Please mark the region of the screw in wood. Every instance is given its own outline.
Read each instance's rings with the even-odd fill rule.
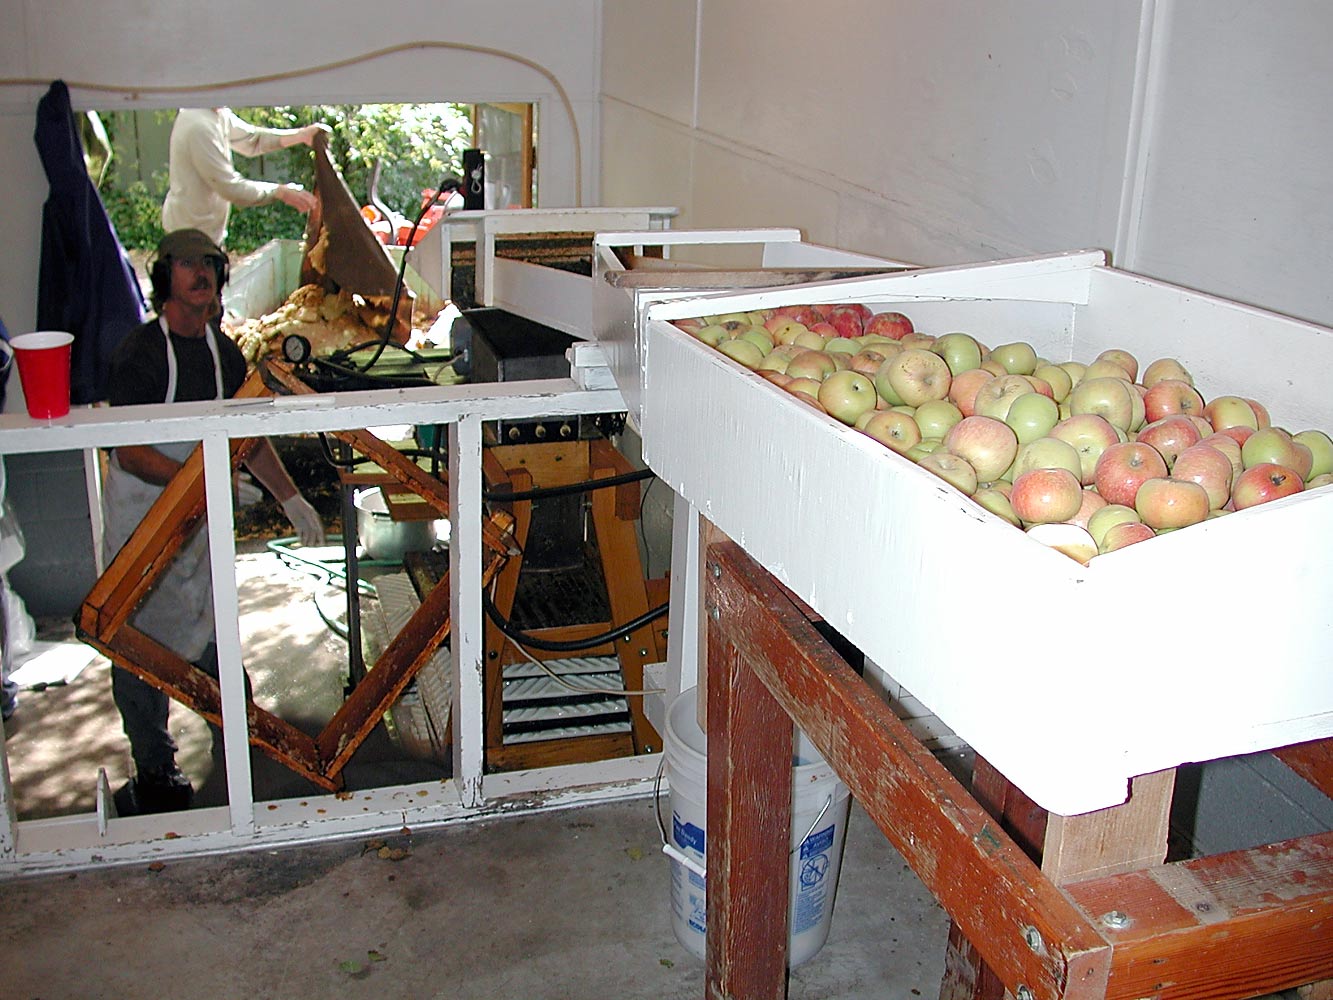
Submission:
[[[1129,926],[1131,920],[1129,916],[1121,911],[1116,910],[1112,910],[1103,915],[1100,919],[1102,924],[1111,929],[1123,929]]]

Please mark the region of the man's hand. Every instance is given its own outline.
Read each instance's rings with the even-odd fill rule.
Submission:
[[[299,142],[313,147],[317,139],[322,135],[326,139],[330,135],[332,130],[327,124],[321,122],[312,124],[301,129]]]
[[[317,203],[316,197],[298,184],[292,183],[278,185],[274,195],[278,200],[303,213],[309,213]]]

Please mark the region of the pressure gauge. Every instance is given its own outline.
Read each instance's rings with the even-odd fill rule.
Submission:
[[[295,333],[286,335],[282,343],[282,352],[285,359],[294,364],[302,364],[308,360],[311,354],[311,343],[304,337]]]

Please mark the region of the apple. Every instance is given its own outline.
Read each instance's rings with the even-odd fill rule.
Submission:
[[[1185,367],[1177,359],[1168,357],[1156,359],[1145,368],[1140,383],[1149,389],[1162,380],[1170,380],[1181,381],[1193,387],[1193,377]]]
[[[983,368],[977,368],[958,374],[952,378],[948,397],[964,416],[974,415],[976,397],[981,386],[997,376]]]
[[[1194,424],[1184,416],[1175,415],[1165,417],[1140,429],[1136,436],[1136,440],[1151,445],[1161,454],[1169,470],[1173,467],[1180,453],[1187,448],[1199,443],[1201,436]]]
[[[1217,433],[1230,437],[1241,445],[1253,434],[1257,429],[1241,424],[1236,425],[1225,427]]]
[[[859,311],[855,309],[839,307],[830,311],[826,318],[828,323],[836,329],[838,336],[846,338],[858,337],[864,333],[864,321]]]
[[[936,437],[943,439],[948,430],[963,419],[963,415],[957,406],[947,399],[941,400],[929,400],[917,407],[914,416],[923,437]]]
[[[1152,528],[1139,521],[1116,524],[1107,529],[1098,548],[1099,554],[1106,554],[1136,543],[1154,538],[1156,534]]]
[[[856,355],[861,349],[860,345],[850,339],[838,336],[830,338],[826,343],[825,350],[829,353],[838,353],[847,355],[849,357]]]
[[[1107,504],[1092,514],[1088,521],[1087,528],[1098,546],[1101,546],[1104,535],[1109,528],[1119,523],[1140,523],[1141,519],[1137,512],[1134,508],[1117,504]],[[1087,494],[1095,491],[1085,490]]]
[[[1186,449],[1179,454],[1170,472],[1174,478],[1195,482],[1203,488],[1208,496],[1210,509],[1221,509],[1230,499],[1233,478],[1235,474],[1230,459],[1221,450],[1201,442]]]
[[[1301,430],[1293,435],[1293,441],[1304,445],[1310,450],[1312,458],[1311,468],[1307,480],[1326,474],[1333,473],[1333,438],[1323,431],[1315,429]]]
[[[793,376],[789,375],[790,381],[783,387],[789,392],[795,395],[804,395],[817,402],[819,389],[822,384],[822,380],[803,376]],[[823,408],[821,403],[820,408]]]
[[[1007,521],[1017,527],[1022,527],[1021,521],[1013,510],[1008,495],[1000,489],[993,486],[979,487],[972,495],[972,499],[985,509]]]
[[[1246,399],[1233,395],[1222,395],[1215,397],[1207,403],[1203,409],[1202,414],[1209,422],[1215,431],[1222,431],[1234,427],[1243,427],[1252,430],[1258,429],[1258,418],[1254,410]]]
[[[671,321],[677,328],[693,335],[706,325],[702,318],[687,318]]]
[[[1255,431],[1241,446],[1242,462],[1245,468],[1264,463],[1280,465],[1293,470],[1304,480],[1308,478],[1312,468],[1313,456],[1311,450],[1305,445],[1295,441],[1289,433],[1282,429],[1270,426]]]
[[[1128,369],[1119,363],[1108,359],[1103,358],[1091,362],[1087,367],[1084,374],[1084,380],[1108,377],[1119,378],[1132,383],[1134,379]]]
[[[1216,433],[1202,438],[1199,444],[1205,444],[1215,448],[1226,456],[1232,465],[1232,484],[1244,469],[1242,457],[1241,445],[1232,435]]]
[[[1047,468],[1063,468],[1082,481],[1082,464],[1080,456],[1075,448],[1067,442],[1054,437],[1045,437],[1020,445],[1012,465],[1012,481],[1022,474],[1036,469]]]
[[[1099,553],[1089,533],[1078,525],[1065,522],[1030,525],[1025,532],[1033,539],[1074,559],[1085,566]]]
[[[1076,476],[1065,468],[1041,468],[1025,472],[1014,479],[1010,496],[1010,502],[1015,514],[1026,524],[1041,524],[1067,521],[1076,515],[1081,507],[1083,490]]]
[[[810,333],[809,327],[795,319],[785,318],[781,319],[769,326],[769,331],[777,344],[791,344],[800,336]]]
[[[1204,402],[1201,396],[1193,386],[1181,380],[1173,379],[1161,379],[1146,389],[1144,397],[1145,419],[1150,422],[1175,414],[1201,415],[1204,408]]]
[[[933,399],[943,399],[947,397],[952,377],[947,364],[940,356],[924,349],[915,348],[904,350],[885,361],[876,376],[876,386],[881,387],[881,380],[887,382],[898,402],[916,406]],[[880,392],[891,402],[895,401],[890,395],[884,392]]]
[[[1108,503],[1135,506],[1135,498],[1142,483],[1149,479],[1166,477],[1168,473],[1165,461],[1159,453],[1149,445],[1141,442],[1124,442],[1111,445],[1104,450],[1097,462],[1094,472],[1094,482],[1098,491]]]
[[[864,325],[864,333],[885,336],[897,341],[901,339],[908,334],[915,331],[911,320],[901,312],[891,311],[871,315]]]
[[[1262,463],[1247,468],[1235,482],[1232,492],[1232,502],[1236,510],[1241,510],[1297,493],[1304,489],[1303,480],[1294,470],[1271,463]]]
[[[1136,357],[1125,349],[1112,348],[1103,351],[1097,355],[1095,361],[1110,361],[1128,372],[1128,380],[1132,382],[1138,377],[1138,362]]]
[[[962,419],[948,431],[944,439],[945,449],[966,460],[973,469],[979,482],[987,483],[1000,478],[1014,461],[1018,448],[1017,438],[1013,430],[1002,421],[978,415]]]
[[[859,372],[847,370],[833,373],[823,380],[817,393],[817,398],[831,416],[847,424],[853,424],[863,413],[874,410],[877,396],[873,381]]]
[[[773,350],[775,342],[769,333],[761,327],[753,325],[737,329],[732,339],[747,340],[756,345],[766,354]]]
[[[1009,374],[1003,365],[997,360],[986,358],[979,367],[997,376]]]
[[[1008,374],[1016,374],[1020,375],[1031,374],[1037,366],[1038,359],[1034,348],[1028,342],[1015,342],[997,346],[990,351],[989,359],[1000,363]]]
[[[962,372],[978,368],[983,359],[980,344],[970,335],[963,332],[953,332],[934,337],[929,349],[943,358],[949,366],[952,375],[956,376]]]
[[[895,410],[871,411],[871,415],[860,428],[866,434],[900,454],[905,454],[922,440],[921,432],[915,420],[911,415]]]
[[[927,455],[944,450],[942,440],[924,438],[919,442],[907,450],[906,457],[912,461],[918,463]]]
[[[806,332],[797,334],[790,342],[813,350],[823,350],[829,339],[811,330],[807,330]]]
[[[1079,510],[1069,521],[1087,529],[1092,515],[1109,505],[1093,488],[1081,489],[1082,498]]]
[[[976,414],[1002,420],[1006,417],[1011,406],[1015,399],[1024,394],[1035,394],[1035,389],[1022,375],[1002,374],[982,383],[977,392],[973,406]]]
[[[785,373],[790,361],[790,356],[773,351],[764,356],[757,368],[760,372],[767,371]]]
[[[1082,380],[1073,388],[1069,398],[1071,413],[1075,415],[1089,413],[1102,416],[1115,427],[1127,431],[1131,429],[1136,413],[1136,401],[1141,402],[1131,383],[1119,377],[1089,377]]]
[[[921,458],[917,465],[940,478],[969,497],[976,491],[978,484],[976,471],[965,459],[945,449],[939,449]]]
[[[748,369],[757,369],[764,358],[764,353],[758,346],[747,340],[732,339],[722,342],[717,348],[720,352]]]
[[[716,316],[713,318],[712,322],[733,331],[740,327],[751,325],[751,316],[747,313],[729,313]]]
[[[1040,379],[1050,386],[1052,391],[1052,398],[1058,403],[1065,401],[1068,397],[1073,387],[1073,381],[1068,371],[1059,366],[1048,363],[1037,367],[1032,374],[1035,378]]]
[[[1073,360],[1060,363],[1056,366],[1064,370],[1071,376],[1072,386],[1076,387],[1078,383],[1082,380],[1086,371],[1087,365]]]
[[[792,381],[791,377],[782,372],[760,368],[757,373],[768,381],[781,388],[785,388]]]
[[[1050,435],[1073,446],[1080,458],[1081,470],[1080,478],[1083,486],[1094,484],[1096,463],[1107,448],[1121,441],[1120,433],[1103,417],[1096,414],[1079,414],[1063,418],[1052,430]]]
[[[1052,398],[1036,392],[1016,396],[1003,419],[1015,432],[1021,445],[1048,435],[1059,421],[1059,407]]]
[[[899,343],[904,349],[917,349],[930,350],[934,341],[934,337],[923,333],[915,332],[905,336]]]
[[[837,365],[832,355],[820,350],[806,350],[791,359],[786,369],[786,373],[794,378],[811,378],[821,382],[837,370]]]
[[[1135,508],[1144,523],[1155,531],[1172,530],[1198,523],[1206,519],[1211,508],[1209,496],[1203,486],[1195,482],[1169,477],[1146,480],[1138,490],[1135,500]]]
[[[1321,473],[1311,478],[1306,485],[1307,490],[1315,489],[1330,485],[1333,485],[1333,473]]]
[[[1054,390],[1051,384],[1033,374],[1021,376],[1033,387],[1034,391],[1051,399],[1054,401]]]
[[[730,339],[730,331],[725,327],[715,324],[710,324],[702,327],[692,332],[692,336],[711,347],[718,348],[724,342]]]
[[[1257,400],[1250,398],[1246,398],[1246,402],[1251,408],[1255,415],[1257,424],[1257,429],[1264,429],[1272,425],[1270,419],[1267,409]]]

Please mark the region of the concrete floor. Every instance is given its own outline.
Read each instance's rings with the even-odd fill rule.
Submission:
[[[669,863],[662,853],[649,799],[638,800],[401,834],[381,842],[360,840],[17,880],[6,884],[0,916],[0,952],[6,997],[47,1000],[170,996],[178,1000],[229,998],[389,997],[416,998],[562,998],[611,996],[665,1000],[703,997],[703,964],[675,941],[669,905]],[[826,947],[790,975],[792,1000],[936,996],[943,970],[947,918],[869,820],[853,806],[837,897]]]

